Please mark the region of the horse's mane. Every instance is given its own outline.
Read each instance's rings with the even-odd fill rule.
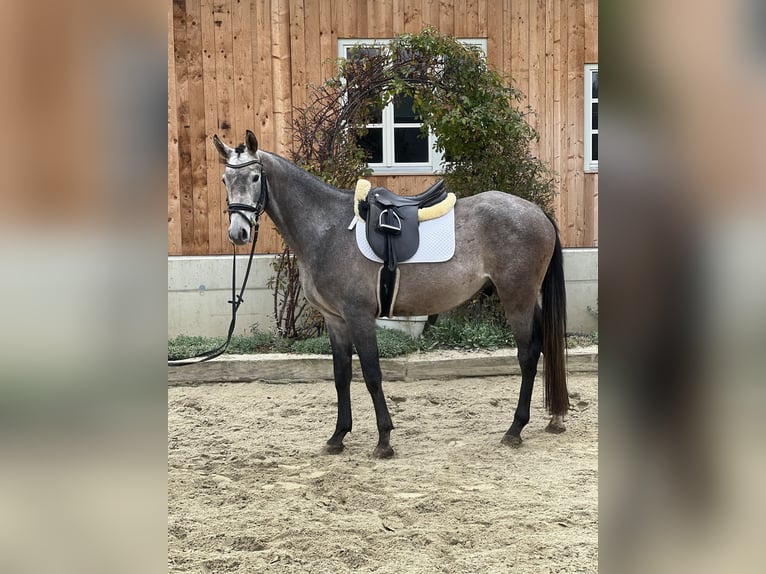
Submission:
[[[275,153],[262,150],[261,151],[267,154],[272,158],[276,160],[285,170],[293,173],[297,173],[299,177],[313,183],[330,192],[338,192],[349,195],[353,195],[354,191],[349,189],[341,189],[329,184],[320,178],[285,158]]]

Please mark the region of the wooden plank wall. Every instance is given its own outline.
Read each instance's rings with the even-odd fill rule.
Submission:
[[[291,145],[290,124],[294,108],[306,104],[311,88],[333,73],[338,38],[390,38],[401,32],[420,32],[426,24],[458,37],[487,39],[489,63],[500,72],[511,76],[535,111],[530,121],[542,136],[535,150],[557,172],[555,208],[565,247],[598,246],[598,176],[583,171],[584,110],[583,101],[584,64],[598,62],[598,0],[315,0],[168,0],[168,251],[170,255],[228,254],[232,248],[226,238],[225,191],[220,181],[221,169],[211,138],[216,133],[231,145],[241,142],[248,127],[257,133],[261,147],[289,157]],[[407,195],[425,189],[435,178],[431,176],[374,177],[375,183]],[[281,240],[269,222],[262,226],[257,250],[262,253],[281,252]]]

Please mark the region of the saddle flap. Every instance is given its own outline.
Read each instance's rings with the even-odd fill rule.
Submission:
[[[382,205],[376,202],[370,202],[368,206],[368,212],[366,220],[366,233],[368,241],[376,255],[385,261],[389,261],[392,255],[395,262],[405,261],[413,256],[417,250],[419,245],[418,213],[417,206],[390,206]]]
[[[376,203],[370,203],[366,224],[367,232],[367,239],[376,255],[387,262],[392,254],[396,262],[405,261],[414,255],[420,242],[420,235],[418,231],[418,206],[396,207],[382,206]],[[389,248],[391,252],[387,255]]]

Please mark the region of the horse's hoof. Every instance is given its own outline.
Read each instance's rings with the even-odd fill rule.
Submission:
[[[342,443],[336,444],[326,443],[322,450],[323,454],[327,454],[334,455],[339,454],[343,451],[345,447]]]
[[[565,432],[566,428],[564,424],[559,422],[554,422],[553,420],[546,426],[545,431],[554,434],[560,434]]]
[[[512,448],[519,448],[522,444],[522,440],[520,436],[516,436],[507,434],[501,439],[501,443]]]
[[[379,445],[373,450],[373,458],[384,459],[392,458],[395,454],[393,449],[389,446],[382,447]]]

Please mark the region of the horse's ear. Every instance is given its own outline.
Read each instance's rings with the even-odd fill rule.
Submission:
[[[248,130],[246,132],[245,142],[247,149],[251,155],[255,156],[258,149],[258,144],[257,139],[255,135],[252,131]]]
[[[227,160],[231,154],[233,150],[223,142],[219,139],[217,135],[214,135],[213,140],[215,146],[220,156],[225,160]]]

